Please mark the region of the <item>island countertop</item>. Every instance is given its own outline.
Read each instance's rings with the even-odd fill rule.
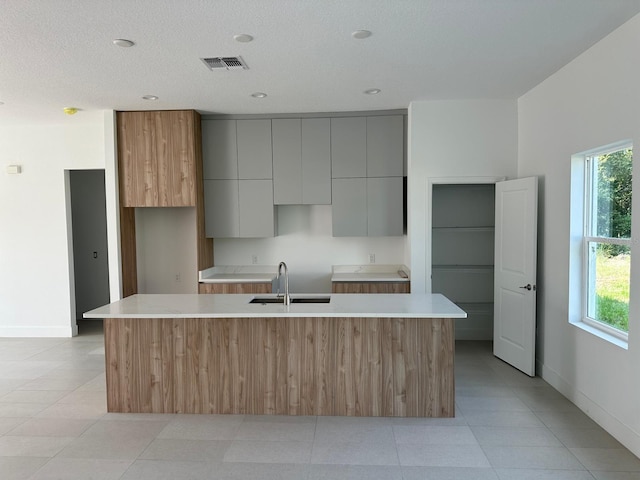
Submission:
[[[291,294],[291,298],[302,297],[331,297],[330,303],[300,303],[287,306],[280,304],[249,304],[254,297],[275,297],[275,294],[258,295],[248,294],[137,294],[84,313],[84,318],[238,318],[309,317],[411,318],[466,318],[467,314],[442,294],[332,294]]]

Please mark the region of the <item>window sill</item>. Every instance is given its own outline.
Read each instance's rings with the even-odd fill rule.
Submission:
[[[628,350],[628,341],[627,341],[605,332],[582,321],[577,321],[575,322],[570,322],[570,324],[578,328],[590,333],[599,338],[615,345],[625,350]]]

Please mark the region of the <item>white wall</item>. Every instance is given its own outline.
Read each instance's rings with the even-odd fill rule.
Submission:
[[[13,126],[0,128],[0,336],[71,336],[74,332],[75,321],[71,282],[72,270],[68,237],[68,192],[65,183],[65,169],[82,169],[105,168],[105,112],[79,112],[75,117],[63,117],[59,126]],[[22,166],[22,175],[7,175],[6,165],[17,164]]]
[[[640,65],[635,61],[640,43],[640,16],[636,16],[575,60],[519,99],[519,139],[518,176],[539,175],[541,180],[539,231],[538,302],[538,364],[543,377],[567,396],[636,454],[640,456],[640,378],[638,374],[640,338],[640,255],[633,255],[631,269],[631,296],[628,350],[613,345],[568,323],[569,272],[570,164],[572,154],[623,140],[633,139],[636,149],[640,146]],[[634,249],[640,221],[640,189],[635,188],[632,211]],[[636,158],[634,169],[639,166]]]
[[[515,100],[454,100],[450,101],[417,101],[410,104],[408,119],[408,230],[412,292],[430,292],[431,239],[430,200],[427,190],[429,180],[435,181],[443,177],[515,177],[517,165],[517,104]]]
[[[214,239],[214,265],[251,265],[253,255],[257,255],[259,265],[277,265],[281,261],[286,261],[289,271],[290,291],[298,293],[325,293],[331,291],[331,265],[369,264],[369,253],[375,253],[376,264],[404,264],[405,237],[331,237],[332,227],[331,206],[278,206],[277,210],[278,236],[264,239]]]

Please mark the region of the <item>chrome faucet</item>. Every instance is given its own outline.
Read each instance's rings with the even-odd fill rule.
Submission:
[[[280,262],[278,269],[278,274],[277,279],[278,285],[277,296],[280,296],[280,283],[281,285],[280,279],[283,266],[284,268],[285,283],[284,300],[284,305],[290,305],[289,285],[288,282],[288,270],[287,266],[285,262]]]

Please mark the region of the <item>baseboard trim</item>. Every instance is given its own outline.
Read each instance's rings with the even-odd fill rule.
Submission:
[[[0,329],[0,337],[71,337],[77,334],[77,326],[73,330],[71,326],[61,327],[24,326],[9,327],[3,326]]]
[[[583,393],[575,389],[575,387],[562,378],[555,370],[541,363],[538,363],[539,367],[538,371],[542,378],[553,387],[565,396],[587,415],[635,455],[640,457],[640,433],[635,431],[623,422],[602,408]]]

